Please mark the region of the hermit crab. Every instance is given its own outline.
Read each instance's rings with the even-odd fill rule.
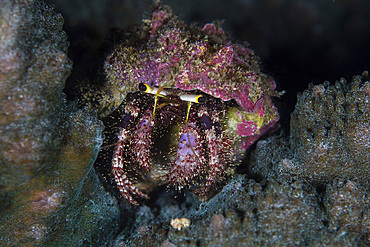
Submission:
[[[271,96],[276,96],[275,83],[271,78],[260,72],[258,61],[252,50],[233,42],[222,29],[214,24],[206,24],[202,29],[186,25],[175,16],[170,8],[160,5],[153,13],[150,19],[144,20],[142,25],[129,39],[118,46],[106,60],[105,70],[110,96],[105,105],[106,109],[123,108],[123,114],[112,157],[112,176],[123,198],[134,205],[138,205],[137,198],[148,198],[147,193],[156,185],[165,184],[178,189],[189,188],[203,199],[209,198],[225,178],[233,173],[233,168],[241,158],[246,149],[267,131],[274,129],[279,118],[277,111],[271,100]]]

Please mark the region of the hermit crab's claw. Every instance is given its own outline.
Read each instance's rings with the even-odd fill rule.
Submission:
[[[178,186],[180,190],[184,185],[188,185],[193,178],[199,175],[202,171],[204,167],[205,163],[204,155],[203,151],[202,138],[198,128],[194,120],[190,119],[182,128],[179,134],[179,140],[177,150],[177,154],[175,159],[167,176],[167,181],[172,185]]]
[[[138,114],[138,109],[132,105],[127,105],[126,110],[128,113],[123,120],[122,125],[118,134],[118,142],[113,153],[112,164],[112,171],[116,184],[124,199],[135,205],[139,205],[137,201],[132,196],[136,196],[144,198],[149,198],[146,194],[142,192],[131,182],[126,173],[123,162],[123,157],[124,147],[130,143],[130,147],[133,151],[133,155],[139,166],[146,172],[150,169],[149,162],[150,148],[151,144],[151,140],[150,136],[152,127],[154,124],[154,119],[152,116],[152,110],[147,109],[140,120],[136,123],[135,118]]]

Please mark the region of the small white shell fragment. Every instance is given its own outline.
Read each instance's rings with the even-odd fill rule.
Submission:
[[[191,221],[187,218],[174,218],[176,219],[171,219],[170,223],[173,228],[179,230],[179,231],[190,226]]]

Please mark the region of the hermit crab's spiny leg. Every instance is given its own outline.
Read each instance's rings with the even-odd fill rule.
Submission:
[[[219,180],[226,167],[225,154],[227,147],[224,143],[223,136],[219,122],[219,117],[216,111],[212,112],[211,117],[205,106],[201,106],[198,111],[198,115],[200,119],[201,125],[204,131],[205,135],[206,144],[208,148],[209,155],[209,159],[208,161],[210,169],[204,189],[204,193],[207,193],[214,183]]]
[[[202,171],[205,162],[203,152],[202,139],[201,134],[193,118],[189,118],[187,125],[183,126],[179,134],[179,140],[177,149],[177,153],[175,159],[167,176],[167,179],[170,184],[176,185],[180,188],[184,185],[189,184],[189,180],[190,181]]]
[[[123,171],[123,163],[122,156],[125,143],[130,136],[130,132],[129,129],[134,121],[134,120],[138,115],[140,110],[138,108],[133,102],[131,102],[126,105],[125,110],[127,114],[126,115],[123,119],[117,137],[118,137],[118,141],[116,145],[113,153],[112,162],[112,166],[113,172],[121,172],[122,169]]]
[[[123,161],[123,153],[125,142],[130,136],[129,128],[133,121],[135,116],[137,117],[139,110],[132,104],[128,104],[126,107],[126,111],[129,113],[123,118],[122,125],[119,131],[118,136],[118,142],[114,150],[112,160],[112,170],[116,184],[124,199],[135,205],[139,205],[136,200],[135,201],[131,194],[145,198],[148,198],[148,196],[135,187],[124,172]]]
[[[132,139],[132,147],[136,160],[141,168],[143,168],[146,173],[150,170],[150,152],[152,144],[151,136],[151,132],[152,128],[155,124],[155,118],[152,114],[152,109],[147,109],[144,113],[143,117],[139,122],[136,130]]]
[[[136,187],[132,183],[125,173],[124,173],[122,169],[113,169],[113,172],[117,186],[122,195],[125,200],[139,207],[139,203],[134,199],[132,195],[135,195],[144,198],[149,199],[149,198],[146,194],[142,192]]]

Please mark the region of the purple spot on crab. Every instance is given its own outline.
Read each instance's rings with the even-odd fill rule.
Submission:
[[[183,126],[182,130],[180,132],[180,136],[177,149],[177,155],[168,174],[167,179],[171,184],[177,184],[180,188],[188,183],[192,179],[198,175],[202,170],[203,165],[204,167],[205,161],[203,151],[200,131],[194,122],[189,122],[188,124]]]
[[[181,156],[179,157],[183,157],[179,159],[183,160],[186,156],[190,155],[193,155],[193,151],[191,149],[192,146],[196,146],[195,145],[196,138],[193,133],[182,133],[179,139],[178,149],[182,150],[181,151]]]

